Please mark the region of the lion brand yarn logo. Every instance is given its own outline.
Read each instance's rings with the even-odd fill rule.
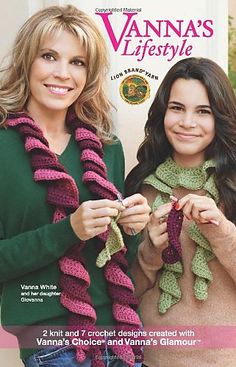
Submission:
[[[150,97],[150,88],[149,84],[145,78],[139,75],[134,74],[127,77],[121,82],[119,90],[120,90],[120,94],[123,100],[128,103],[131,104],[139,104],[143,103],[146,99]]]

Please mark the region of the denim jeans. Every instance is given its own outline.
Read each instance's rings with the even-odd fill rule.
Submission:
[[[61,348],[51,348],[43,349],[39,351],[27,358],[23,361],[25,366],[26,367],[91,367],[91,360],[88,358],[82,363],[77,362],[75,354],[75,350],[74,347],[70,347],[66,346]],[[106,367],[128,367],[125,363],[118,359],[116,359],[110,355],[106,349],[104,356],[104,362]],[[143,363],[136,363],[134,367],[141,367]]]

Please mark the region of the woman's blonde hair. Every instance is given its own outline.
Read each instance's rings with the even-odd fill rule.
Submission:
[[[75,109],[79,118],[85,122],[93,125],[97,128],[99,136],[104,140],[109,140],[111,132],[111,123],[109,115],[111,105],[104,92],[104,83],[108,65],[106,44],[94,21],[88,15],[71,5],[64,6],[66,7],[52,6],[44,9],[36,13],[26,21],[19,31],[15,40],[14,46],[11,52],[9,65],[1,71],[3,75],[0,88],[0,125],[4,126],[9,112],[20,112],[26,108],[28,99],[30,95],[29,78],[31,66],[38,52],[40,45],[48,35],[56,35],[65,30],[79,38],[85,48],[87,57],[87,80],[84,89],[75,104]]]

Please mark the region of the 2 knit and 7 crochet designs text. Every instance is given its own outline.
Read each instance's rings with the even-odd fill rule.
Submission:
[[[116,345],[122,346],[125,345],[132,346],[159,347],[182,347],[186,348],[193,347],[197,347],[201,342],[201,340],[196,338],[195,331],[190,328],[182,329],[164,329],[160,330],[154,329],[146,330],[144,329],[139,331],[130,329],[122,329],[101,328],[96,330],[88,329],[74,329],[69,330],[64,327],[59,328],[57,327],[48,327],[42,326],[40,330],[39,327],[36,335],[35,330],[31,330],[34,335],[29,336],[31,345],[27,345],[27,347],[41,348],[47,346],[54,346],[59,347],[71,345],[75,347],[80,346],[89,346],[110,347]]]
[[[111,327],[101,326],[97,330],[72,328],[69,330],[67,326],[57,326],[35,325],[27,328],[27,333],[24,333],[24,340],[22,340],[22,347],[27,348],[36,348],[41,349],[46,346],[60,347],[69,346],[75,347],[79,345],[86,347],[93,345],[103,348],[116,345],[125,346],[140,346],[148,348],[171,349],[176,348],[204,349],[227,348],[236,348],[236,326],[178,326],[166,327],[162,326],[154,328],[145,328],[139,331],[135,330],[131,328],[122,330]],[[15,338],[0,326],[0,337],[3,342],[3,348],[17,348],[17,339]],[[24,329],[24,326],[8,326],[15,335]]]

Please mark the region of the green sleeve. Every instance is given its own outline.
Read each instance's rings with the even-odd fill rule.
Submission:
[[[115,142],[111,145],[107,145],[104,147],[105,157],[105,161],[107,168],[108,175],[108,179],[112,182],[113,182],[117,189],[123,194],[124,192],[124,178],[125,164],[123,148],[121,142],[115,136]],[[105,153],[109,151],[109,155]]]
[[[137,254],[137,250],[139,245],[141,241],[141,234],[138,234],[134,236],[130,236],[126,234],[124,234],[123,239],[124,237],[124,241],[128,250],[126,256],[126,257],[130,267],[135,260]]]
[[[46,266],[62,257],[68,248],[78,242],[78,240],[70,224],[70,218],[68,217],[57,223],[45,225],[35,230],[25,232],[13,237],[9,239],[0,239],[0,282],[4,282],[18,277]],[[3,233],[1,233],[1,237],[3,237]]]

